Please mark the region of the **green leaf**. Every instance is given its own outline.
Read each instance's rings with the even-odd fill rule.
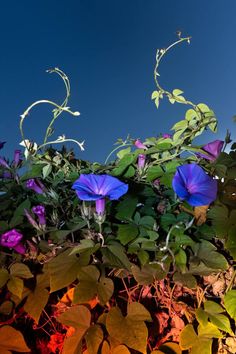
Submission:
[[[86,343],[87,347],[88,354],[93,354],[98,353],[98,350],[103,340],[103,332],[100,326],[98,325],[92,325],[88,330],[85,336]]]
[[[82,305],[77,305],[79,306],[73,306],[71,307],[60,315],[57,319],[59,322],[67,326],[71,326],[75,328],[75,329],[79,329],[83,330],[84,334],[87,331],[90,326],[91,318],[91,314],[87,307]]]
[[[157,264],[155,268],[148,264],[145,264],[141,269],[137,266],[136,265],[132,265],[131,270],[134,277],[136,281],[139,285],[149,285],[153,283],[155,279],[161,280],[162,279],[166,276],[166,272],[164,271],[163,270],[160,265]]]
[[[182,350],[187,350],[189,349],[198,343],[198,338],[196,333],[192,325],[189,324],[184,327],[185,328],[181,331],[180,338],[180,345]]]
[[[105,305],[110,299],[113,293],[114,289],[114,285],[112,280],[108,278],[102,276],[99,280],[100,273],[96,266],[90,265],[89,266],[81,268],[78,273],[79,284],[75,287],[74,294],[73,303],[85,303],[92,299],[97,295],[101,305]]]
[[[158,96],[159,98],[159,91],[153,91],[152,94],[151,98],[152,100],[157,98]]]
[[[124,245],[128,244],[131,241],[135,239],[138,235],[139,231],[137,226],[133,224],[122,224],[124,225],[119,225],[118,228],[117,237],[120,242]]]
[[[80,267],[84,266],[88,264],[90,259],[90,255],[85,259],[78,257],[75,255],[70,255],[71,250],[70,248],[60,254],[51,261],[49,262],[50,284],[51,292],[53,292],[63,288],[71,284],[77,277],[78,272]]]
[[[3,268],[1,269],[0,270],[0,288],[2,288],[7,282],[9,278],[9,274],[7,270],[8,269]]]
[[[21,278],[28,279],[33,277],[33,275],[30,270],[25,264],[21,263],[14,263],[10,268],[10,274],[13,276]]]
[[[128,304],[127,313],[128,318],[134,321],[152,321],[152,319],[149,312],[141,303],[137,302],[132,302]]]
[[[32,317],[37,324],[38,324],[41,314],[43,310],[47,304],[49,297],[49,292],[47,289],[37,288],[32,292],[28,295],[26,302],[24,306],[24,310]]]
[[[184,273],[186,269],[187,256],[186,255],[185,251],[182,249],[180,247],[178,251],[176,255],[175,253],[175,261],[176,265],[180,270],[180,271]]]
[[[41,164],[37,164],[39,165],[33,165],[30,171],[26,172],[20,179],[22,181],[26,181],[28,179],[39,177],[43,176],[42,175],[42,173],[43,165]]]
[[[164,173],[163,168],[162,170],[161,166],[157,165],[156,166],[152,166],[148,168],[147,173],[147,181],[149,182],[155,180],[157,178],[161,177]]]
[[[152,350],[151,354],[182,354],[182,352],[178,344],[173,342],[165,342],[164,344],[160,346],[159,350],[153,351]]]
[[[188,121],[186,120],[182,120],[180,121],[175,124],[174,125],[171,129],[171,130],[175,130],[176,131],[181,130],[182,132],[183,128],[185,130],[188,126]]]
[[[236,225],[235,227],[231,227],[228,233],[227,241],[226,242],[225,247],[229,252],[231,256],[232,256],[235,261],[236,259],[236,236],[235,238],[236,232]]]
[[[221,332],[219,330],[215,325],[209,322],[208,322],[206,326],[199,324],[198,329],[198,335],[204,338],[222,338],[223,336]]]
[[[129,154],[131,151],[131,147],[130,147],[123,149],[118,152],[117,155],[118,158],[121,159],[127,154]]]
[[[23,218],[24,214],[24,209],[30,209],[30,207],[31,203],[30,203],[29,199],[26,199],[18,206],[14,212],[13,217],[12,217],[10,222],[9,225],[10,228],[14,228],[15,227],[21,223],[22,223]]]
[[[120,202],[117,208],[116,218],[120,220],[128,220],[132,219],[132,217],[136,209],[138,202],[138,198],[132,196],[130,197],[129,197]]]
[[[176,224],[176,218],[173,214],[167,213],[161,216],[161,225],[165,230],[168,226]]]
[[[120,159],[117,165],[118,166],[113,169],[111,174],[115,176],[118,176],[122,174],[126,169],[129,166],[134,162],[135,158],[136,158],[134,154],[127,154]]]
[[[195,251],[196,256],[209,268],[220,270],[226,270],[228,266],[228,265],[227,261],[223,255],[216,251],[216,247],[211,243],[210,242],[205,240],[201,240],[201,243],[195,244],[196,245],[192,247]]]
[[[31,351],[26,344],[24,339],[20,331],[18,331],[12,327],[7,325],[6,326],[2,326],[0,329],[0,352],[3,353],[7,352],[7,350],[25,353],[26,352],[31,352]]]
[[[197,112],[193,109],[188,109],[190,110],[187,110],[185,115],[185,119],[189,121],[195,120],[199,120],[201,118]]]
[[[233,335],[233,332],[232,332],[229,319],[224,315],[222,314],[209,314],[209,318],[212,324],[214,324],[217,328],[226,332],[232,335]]]
[[[113,307],[109,312],[107,316],[106,325],[107,330],[111,337],[117,340],[120,344],[124,344],[133,349],[139,351],[143,353],[146,352],[148,333],[147,328],[144,322],[145,320],[150,321],[151,319],[150,315],[146,309],[139,303],[132,303],[128,305],[127,316],[123,317],[122,313],[118,307]]]
[[[203,326],[206,326],[208,322],[208,315],[202,308],[198,308],[195,312],[197,321]]]
[[[134,176],[136,172],[136,170],[133,166],[129,166],[125,173],[123,175],[124,178],[130,178]]]
[[[224,305],[226,309],[226,310],[232,319],[233,318],[236,322],[236,290],[231,290],[227,292],[224,297]]]
[[[114,284],[111,278],[101,277],[97,285],[97,292],[99,301],[101,305],[104,305],[109,301],[113,294],[114,290]]]
[[[192,289],[197,287],[197,282],[195,278],[192,274],[176,272],[173,277],[174,282],[179,283],[184,286],[188,288]]]
[[[103,255],[109,262],[109,266],[113,267],[124,268],[130,270],[130,266],[131,266],[128,258],[123,247],[121,245],[117,244],[112,244],[114,245],[108,245],[105,249],[105,247],[101,249]]]
[[[8,290],[14,295],[16,295],[20,300],[22,297],[22,296],[24,285],[23,280],[17,277],[11,276],[10,279],[7,284]]]
[[[222,306],[217,303],[213,301],[212,301],[209,300],[204,302],[204,307],[205,311],[206,311],[210,314],[219,314],[223,312],[224,312],[224,310]]]
[[[87,331],[82,328],[77,328],[73,334],[74,335],[68,336],[70,337],[65,338],[63,345],[63,349],[62,354],[69,354],[67,353],[74,354],[82,354],[82,341],[84,336],[86,332]]]
[[[184,93],[182,90],[178,89],[174,89],[173,92],[172,92],[174,96],[178,96],[182,94],[183,93]]]
[[[48,164],[44,166],[42,170],[43,179],[46,179],[50,174],[52,170],[52,165],[50,164]]]

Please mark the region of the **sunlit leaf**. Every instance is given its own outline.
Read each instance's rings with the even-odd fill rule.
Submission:
[[[26,344],[24,339],[23,336],[20,331],[18,331],[12,327],[7,325],[0,327],[0,352],[2,353],[8,351],[6,350],[25,353],[26,352],[31,352],[31,351]]]
[[[89,328],[85,336],[86,343],[87,345],[87,349],[89,354],[93,354],[97,353],[101,343],[102,343],[103,339],[103,332],[100,326],[98,325],[94,325],[90,327]]]

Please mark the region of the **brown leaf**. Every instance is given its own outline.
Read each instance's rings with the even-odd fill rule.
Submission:
[[[203,206],[199,206],[194,208],[194,216],[196,220],[195,222],[197,226],[199,226],[205,223],[206,221],[207,209],[208,211],[209,205],[205,205]]]

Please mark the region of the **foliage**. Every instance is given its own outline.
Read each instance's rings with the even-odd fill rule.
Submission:
[[[70,93],[69,81],[66,75],[57,68],[51,72],[58,74],[63,81],[66,89],[66,98],[61,105],[47,100],[34,102],[21,116],[20,128],[25,149],[23,161],[16,154],[12,163],[0,157],[0,235],[1,252],[0,289],[1,293],[0,314],[1,318],[0,337],[1,353],[38,351],[44,353],[126,354],[131,353],[165,354],[182,352],[211,354],[221,352],[228,353],[235,352],[236,292],[235,288],[236,234],[236,195],[236,143],[232,144],[230,152],[226,152],[225,148],[231,141],[228,131],[224,143],[217,141],[210,143],[210,152],[216,146],[211,158],[206,158],[209,148],[194,145],[194,139],[206,130],[216,132],[217,120],[214,113],[205,103],[196,104],[185,98],[181,89],[175,89],[170,92],[161,87],[158,78],[159,65],[163,57],[173,46],[190,39],[179,37],[178,41],[167,48],[157,51],[154,75],[156,89],[151,96],[157,107],[165,96],[171,104],[178,103],[188,106],[184,119],[176,123],[172,128],[173,133],[148,138],[142,142],[129,137],[124,141],[120,139],[104,165],[76,159],[74,152],[65,147],[54,149],[53,145],[73,140],[82,151],[83,143],[61,136],[56,139],[48,140],[54,133],[54,125],[57,118],[63,111],[78,117],[79,112],[74,112],[67,106]],[[193,206],[177,196],[172,187],[172,181],[186,164],[196,164],[206,178],[217,181],[217,197],[211,205]],[[53,106],[53,117],[46,131],[43,143],[37,144],[24,137],[23,124],[30,111],[39,103],[47,103]],[[118,197],[114,197],[111,184],[120,179],[120,186],[129,185]],[[79,198],[72,188],[82,175],[86,184],[86,175],[90,175],[90,185],[79,183]],[[181,182],[189,181],[184,187],[184,193],[193,193],[193,181],[188,173]],[[102,190],[97,188],[95,175],[105,179],[100,181]],[[115,159],[111,160],[114,152],[118,153]]]

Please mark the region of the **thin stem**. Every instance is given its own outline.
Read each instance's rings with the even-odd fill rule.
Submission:
[[[128,146],[132,146],[132,144],[130,143],[125,143],[127,142],[123,143],[124,144],[120,145],[111,151],[107,157],[104,163],[105,164],[106,164],[112,154],[116,151],[123,147]]]
[[[81,151],[84,151],[84,146],[83,148],[84,141],[82,142],[81,143],[74,139],[69,139],[65,138],[63,139],[59,139],[45,143],[39,146],[37,149],[38,150],[47,145],[56,144],[71,141],[69,142],[73,142],[75,143],[80,147]]]
[[[63,102],[63,103],[59,106],[64,107],[67,105],[70,94],[70,83],[68,77],[64,74],[65,73],[58,68],[54,68],[56,69],[47,70],[47,72],[52,73],[56,73],[60,76],[64,83],[66,88],[66,96]],[[58,110],[54,112],[54,116],[52,120],[47,128],[46,133],[44,139],[44,143],[46,143],[47,139],[49,136],[50,135],[53,124],[58,116],[62,113],[62,110]]]

